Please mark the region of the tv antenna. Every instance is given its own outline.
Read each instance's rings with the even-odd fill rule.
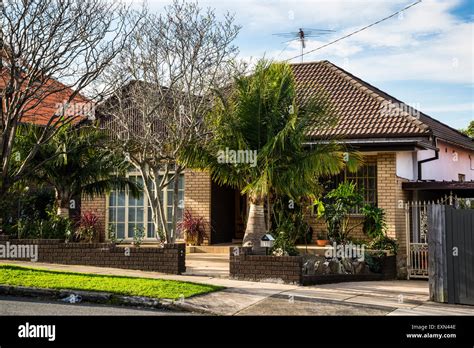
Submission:
[[[298,28],[300,29],[296,32],[277,33],[272,35],[291,39],[282,43],[289,43],[296,41],[300,41],[301,47],[301,62],[303,62],[304,50],[306,47],[306,41],[308,38],[321,36],[330,34],[334,32],[333,30],[320,29],[304,28]]]

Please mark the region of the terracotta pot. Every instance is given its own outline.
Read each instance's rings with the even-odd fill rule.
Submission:
[[[321,240],[320,239],[316,240],[317,247],[318,246],[327,246],[325,245],[329,244],[329,240]]]

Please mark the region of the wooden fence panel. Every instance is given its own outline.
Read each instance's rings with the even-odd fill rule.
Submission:
[[[429,230],[428,237],[428,255],[431,255],[428,259],[428,266],[429,286],[430,300],[437,302],[447,302],[448,298],[448,281],[446,255],[446,207],[442,205],[429,204],[428,209]]]

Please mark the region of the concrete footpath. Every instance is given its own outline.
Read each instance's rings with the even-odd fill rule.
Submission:
[[[240,281],[233,280],[221,277],[214,277],[195,275],[169,275],[160,273],[76,265],[64,265],[15,261],[9,261],[3,263],[53,270],[108,275],[116,275],[175,280],[224,286],[224,290],[208,294],[185,299],[182,304],[183,309],[214,315],[443,315],[474,315],[474,306],[449,305],[435,303],[428,301],[428,281],[386,281],[356,282],[320,285],[314,286],[301,286],[281,284]]]

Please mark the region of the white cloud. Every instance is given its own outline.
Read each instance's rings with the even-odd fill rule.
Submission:
[[[306,56],[304,61],[328,59],[344,67],[356,75],[374,82],[396,80],[425,80],[452,83],[472,84],[474,79],[472,41],[473,43],[473,22],[464,22],[449,12],[459,4],[461,0],[423,0],[421,3],[404,12],[402,16],[397,16],[353,36]],[[252,0],[229,1],[201,0],[200,5],[214,7],[218,13],[235,12],[237,22],[243,26],[239,41],[242,57],[260,57],[264,54],[268,57],[286,59],[300,54],[299,42],[293,42],[281,53],[286,44],[282,44],[283,39],[270,35],[274,33],[295,31],[300,27],[312,27],[337,30],[334,35],[307,42],[306,52],[382,18],[414,2],[414,0],[393,0],[387,1],[365,0]],[[147,0],[152,10],[160,10],[172,0]]]

